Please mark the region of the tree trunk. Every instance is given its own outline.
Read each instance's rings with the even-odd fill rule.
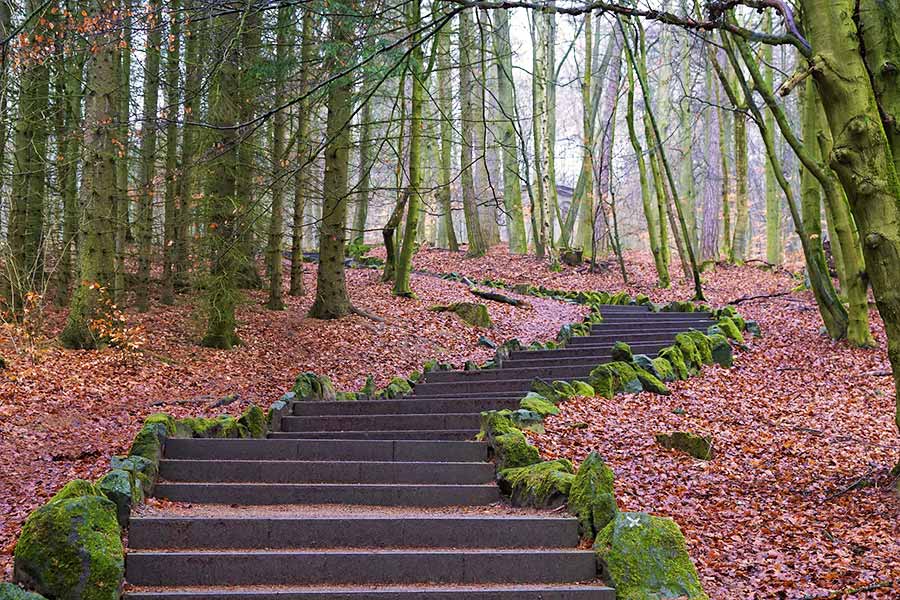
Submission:
[[[782,209],[780,196],[772,162],[768,161],[765,166],[766,234],[767,262],[778,266],[783,262],[782,225],[781,221]],[[768,88],[772,90],[774,73],[772,66],[773,58],[772,45],[762,44],[762,59],[764,66],[763,75]],[[764,116],[766,129],[774,138],[775,130],[774,118],[771,111],[765,111]],[[764,31],[768,33],[772,32],[772,16],[770,11],[766,11],[764,17]]]
[[[353,79],[351,75],[344,75],[333,82],[328,91],[327,108],[325,162],[323,213],[319,243],[320,260],[317,273],[316,296],[309,313],[312,318],[333,319],[347,315],[351,310],[351,304],[346,285],[344,260],[345,256],[349,149],[351,144],[349,128]],[[339,73],[352,57],[354,27],[353,20],[343,15],[336,14],[329,17],[332,45],[340,50],[343,60],[337,61],[333,68]]]
[[[305,294],[303,278],[303,247],[304,215],[308,190],[309,172],[312,166],[311,161],[308,156],[309,130],[311,103],[307,98],[299,103],[296,116],[296,161],[294,185],[290,281],[289,296],[301,296]],[[298,86],[300,93],[308,93],[309,69],[315,55],[314,36],[315,20],[313,11],[303,7],[300,67]]]
[[[126,264],[127,244],[131,238],[131,232],[129,226],[131,197],[129,186],[129,164],[131,153],[130,136],[131,78],[131,62],[132,28],[131,3],[127,0],[123,1],[123,46],[118,53],[117,60],[118,96],[118,114],[122,117],[118,132],[118,138],[121,143],[121,153],[116,163],[116,180],[117,192],[115,212],[115,270],[112,296],[118,306],[124,307],[126,302]]]
[[[471,16],[469,10],[462,10],[459,15],[459,61],[461,120],[460,129],[462,138],[460,159],[461,167],[460,180],[462,191],[468,242],[468,256],[475,257],[484,255],[487,250],[480,223],[477,200],[475,193],[473,175],[473,150],[476,118],[472,93],[474,83],[472,54],[471,53],[474,42],[471,29]]]
[[[732,245],[734,259],[737,264],[742,264],[749,258],[750,230],[748,181],[748,151],[746,131],[746,118],[742,108],[750,99],[742,99],[742,104],[734,114],[735,176],[736,184],[735,207],[736,211]]]
[[[500,140],[503,169],[504,201],[510,252],[516,254],[526,254],[528,250],[527,245],[527,237],[523,214],[518,151],[518,135],[516,130],[515,85],[512,67],[512,54],[510,39],[509,10],[501,9],[494,12],[495,16],[493,46],[496,57],[497,73],[498,103],[501,114],[500,123]]]
[[[177,123],[179,99],[181,26],[180,21],[180,0],[170,0],[170,13],[169,42],[167,47],[166,66],[166,112],[167,110],[164,222],[163,274],[161,300],[162,304],[172,304],[174,300],[175,281],[174,277],[178,243],[177,238],[179,230],[178,199],[178,184],[177,179],[179,171],[178,158],[178,128]]]
[[[108,289],[114,280],[115,244],[115,217],[118,192],[116,182],[116,142],[121,105],[117,91],[119,85],[116,44],[117,32],[111,29],[98,31],[94,39],[98,50],[88,55],[86,72],[84,133],[82,178],[80,192],[81,215],[80,224],[80,283],[73,293],[66,325],[60,336],[62,344],[69,348],[94,348],[97,341],[91,329],[91,322],[100,315],[98,304],[102,289]],[[103,12],[103,4],[91,5],[91,14],[98,18]]]
[[[488,127],[490,96],[488,89],[489,76],[488,71],[488,39],[482,10],[477,10],[476,17],[478,38],[476,80],[476,100],[478,111],[476,126],[477,169],[476,198],[479,205],[479,218],[486,247],[490,247],[500,243],[500,237],[498,219],[498,208],[499,200],[496,187],[499,182],[490,170],[488,157],[491,134]]]
[[[371,135],[372,107],[373,99],[363,100],[359,145],[359,164],[360,172],[353,226],[354,232],[354,240],[360,244],[364,243],[366,230],[370,195],[370,186],[372,165],[371,152],[371,146],[372,142]]]

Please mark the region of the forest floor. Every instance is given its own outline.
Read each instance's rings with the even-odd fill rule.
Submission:
[[[784,295],[740,302],[740,313],[761,323],[764,337],[751,340],[732,369],[706,368],[698,378],[672,384],[670,397],[645,394],[568,401],[548,422],[546,434],[532,436],[546,457],[568,456],[577,462],[594,449],[614,468],[620,508],[670,516],[682,527],[704,584],[712,598],[840,598],[831,592],[892,581],[894,586],[855,594],[853,598],[896,598],[900,590],[900,504],[889,470],[900,456],[900,442],[893,424],[893,394],[882,324],[873,310],[873,326],[878,349],[857,349],[822,337],[814,301],[808,292],[791,292],[798,282],[790,273],[749,267],[724,267],[704,275],[705,293],[715,306],[766,293]],[[356,315],[333,323],[305,318],[312,296],[289,300],[286,312],[273,314],[260,306],[264,294],[252,292],[240,311],[242,346],[232,351],[207,350],[195,345],[203,329],[190,295],[173,307],[156,307],[146,315],[129,314],[129,320],[147,328],[147,350],[132,361],[113,350],[74,353],[42,341],[35,352],[15,353],[13,332],[6,331],[0,352],[11,361],[0,387],[0,532],[0,572],[8,575],[14,539],[24,517],[69,478],[100,475],[110,455],[125,450],[143,415],[162,410],[184,415],[234,411],[252,401],[267,405],[290,387],[297,372],[310,369],[331,376],[340,389],[358,389],[369,372],[383,385],[393,375],[408,375],[430,357],[452,362],[489,359],[493,352],[477,344],[480,334],[498,342],[515,336],[526,342],[552,337],[563,323],[580,320],[580,307],[534,298],[528,311],[490,302],[495,327],[488,332],[465,327],[454,316],[427,311],[432,304],[473,299],[462,285],[417,275],[411,283],[420,300],[397,300],[375,271],[352,270],[347,285],[357,306],[387,319],[383,325]],[[510,256],[499,248],[479,260],[444,251],[423,249],[415,258],[416,268],[560,288],[644,292],[657,301],[690,299],[693,291],[680,280],[669,290],[656,290],[652,260],[640,254],[628,255],[629,286],[614,267],[594,275],[572,267],[555,274],[534,258]],[[705,463],[655,446],[652,434],[682,428],[714,436],[717,456]],[[48,340],[58,330],[64,314],[50,311],[43,332]],[[236,392],[239,401],[222,409],[208,408],[216,399]],[[314,286],[314,266],[308,265],[306,282]]]

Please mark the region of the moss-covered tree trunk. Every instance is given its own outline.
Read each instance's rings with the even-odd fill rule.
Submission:
[[[118,100],[118,114],[122,116],[117,136],[121,144],[119,157],[116,163],[116,181],[117,189],[115,229],[115,272],[112,296],[120,307],[124,307],[126,299],[126,264],[127,244],[130,240],[131,232],[129,227],[131,198],[129,165],[131,153],[130,135],[131,79],[131,47],[133,40],[131,5],[128,0],[123,0],[122,5],[124,15],[122,25],[122,46],[117,54]]]
[[[323,213],[319,243],[320,260],[317,272],[316,296],[309,313],[311,317],[322,319],[334,319],[347,315],[352,309],[346,285],[344,261],[345,257],[349,154],[351,143],[349,127],[352,110],[352,97],[353,77],[343,73],[344,65],[350,61],[353,54],[354,19],[340,12],[350,12],[349,7],[344,7],[328,18],[332,45],[339,50],[335,54],[342,57],[342,61],[336,61],[332,68],[336,74],[342,74],[329,87],[327,101],[325,164]]]
[[[155,2],[151,2],[148,6],[147,14],[149,30],[146,37],[144,67],[143,72],[144,82],[142,95],[143,99],[143,108],[141,124],[140,165],[137,225],[138,253],[138,266],[135,290],[136,308],[141,312],[149,311],[149,289],[150,285],[153,235],[154,201],[156,194],[156,166],[158,102],[159,97],[162,32],[160,6]]]
[[[503,168],[504,201],[510,252],[517,254],[527,254],[527,238],[523,213],[518,150],[519,141],[516,129],[515,86],[512,63],[512,52],[510,41],[509,11],[505,9],[495,11],[493,46],[496,57],[497,77],[497,100],[500,112],[499,139]]]
[[[86,66],[84,135],[80,194],[81,214],[80,218],[79,275],[80,283],[73,293],[66,325],[59,338],[67,348],[94,348],[98,342],[91,329],[91,322],[98,317],[98,301],[102,288],[109,290],[114,280],[115,256],[115,222],[118,193],[116,182],[116,166],[118,126],[121,106],[118,95],[119,73],[115,31],[101,29],[96,38],[97,51],[88,55]],[[104,5],[97,3],[91,6],[92,17],[103,13]]]
[[[489,90],[489,43],[487,19],[484,10],[479,10],[475,13],[476,19],[476,32],[477,48],[475,68],[475,99],[476,121],[475,125],[476,171],[476,196],[479,205],[480,223],[485,244],[488,248],[500,243],[499,220],[499,197],[498,193],[500,181],[495,172],[490,170],[492,133],[489,128],[491,117],[489,113],[492,100]]]
[[[748,147],[745,115],[740,109],[734,112],[734,139],[735,167],[735,219],[732,242],[732,249],[734,260],[737,264],[742,264],[749,258],[750,242],[750,224],[748,178]],[[741,107],[746,103],[747,99],[740,99]]]
[[[766,246],[766,252],[767,260],[770,264],[779,265],[783,262],[782,224],[781,220],[782,214],[781,198],[772,162],[768,161],[765,166]],[[772,46],[765,43],[762,47],[762,61],[764,65],[763,75],[768,88],[772,88],[774,75]],[[771,111],[764,111],[766,129],[769,134],[774,136],[775,132],[774,118]],[[771,11],[766,11],[764,17],[764,25],[763,30],[769,34],[772,30],[772,16]]]
[[[165,174],[163,262],[163,272],[161,296],[161,303],[170,304],[174,302],[176,262],[178,245],[179,221],[178,209],[179,205],[177,179],[179,174],[178,155],[178,128],[177,119],[179,112],[181,23],[180,0],[170,0],[168,41],[166,59],[166,120],[165,141],[166,151]]]
[[[873,87],[873,81],[879,84],[892,74],[887,62],[871,73],[867,70],[855,17],[854,3],[848,1],[802,0],[806,31],[811,42],[813,71],[834,140],[830,161],[846,191],[862,242],[868,274],[888,338],[888,353],[898,387],[895,421],[900,430],[900,286],[900,206],[900,187],[895,160]],[[877,40],[868,39],[867,47]]]
[[[372,166],[371,149],[372,141],[371,137],[372,111],[373,100],[369,99],[361,106],[359,149],[358,153],[360,174],[359,178],[353,224],[354,236],[354,241],[361,244],[364,242],[367,222],[370,196],[371,174]]]
[[[450,53],[450,42],[449,23],[438,32],[436,65],[437,63],[438,105],[440,124],[440,152],[438,202],[440,212],[438,243],[454,252],[460,250],[453,223],[451,182],[452,174],[452,148],[453,124]]]
[[[294,169],[293,204],[293,212],[291,232],[291,253],[289,295],[300,296],[306,294],[303,279],[303,249],[304,217],[311,163],[308,153],[310,113],[311,103],[307,97],[298,104],[295,116],[296,124],[296,164]],[[313,10],[304,8],[301,29],[300,70],[297,85],[301,93],[307,93],[309,85],[311,64],[316,53],[314,42],[315,19]]]
[[[474,158],[473,153],[475,128],[477,116],[475,110],[472,87],[475,83],[473,75],[473,47],[474,41],[472,33],[471,15],[467,9],[459,13],[459,69],[461,116],[460,130],[461,134],[460,175],[460,184],[462,189],[463,207],[465,217],[468,243],[467,255],[472,256],[483,256],[487,250],[479,218],[478,201],[475,194],[473,171]]]

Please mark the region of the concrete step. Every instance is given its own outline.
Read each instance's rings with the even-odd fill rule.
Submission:
[[[694,318],[674,319],[655,319],[651,318],[635,319],[607,319],[602,322],[592,325],[592,329],[599,329],[616,327],[621,328],[632,327],[636,328],[657,327],[661,328],[685,326],[691,326],[702,325],[706,327],[715,323],[715,321],[709,319],[692,317]]]
[[[439,441],[462,441],[473,440],[479,429],[429,430],[391,430],[369,431],[330,431],[308,432],[271,432],[268,437],[275,439],[340,440],[344,441],[353,440],[406,440]]]
[[[173,501],[206,504],[248,505],[299,504],[348,504],[390,506],[431,506],[486,505],[499,501],[499,490],[495,483],[460,485],[385,484],[329,484],[221,483],[186,482],[174,483],[164,482],[157,485],[154,492],[155,496]]]
[[[412,584],[553,583],[586,581],[596,578],[596,559],[593,551],[568,549],[413,549],[305,550],[289,551],[181,551],[159,552],[141,551],[129,553],[125,561],[130,584],[152,586],[245,585],[263,582],[267,585]]]
[[[516,406],[516,398],[486,398],[472,397],[470,398],[447,398],[423,400],[409,399],[345,402],[294,402],[293,407],[293,415],[300,416],[411,414],[461,413],[478,412],[495,409],[512,408]],[[457,371],[445,371],[428,374],[429,381],[439,381],[449,373],[460,373]]]
[[[337,415],[314,417],[283,417],[282,422],[282,430],[289,432],[358,431],[375,431],[391,429],[400,430],[427,430],[470,429],[480,427],[478,412],[464,413],[404,414],[360,415]]]
[[[160,462],[160,478],[171,482],[182,481],[220,483],[318,483],[405,484],[431,483],[436,484],[474,484],[487,483],[493,480],[495,469],[492,463],[461,462],[419,462],[325,461],[311,461],[208,460],[174,460],[166,459]]]
[[[272,439],[191,439],[170,438],[166,441],[165,454],[167,459],[220,460],[290,460],[313,461],[325,460],[340,461],[368,460],[375,461],[480,462],[487,460],[487,445],[480,442],[381,440],[318,440]]]
[[[526,391],[530,388],[531,380],[503,379],[494,380],[463,382],[424,383],[416,385],[416,398],[426,398],[433,395],[446,394],[452,391],[458,391],[468,393],[474,393],[480,391],[486,394],[491,394],[495,392],[517,392]]]
[[[624,342],[630,345],[638,345],[660,341],[673,342],[676,335],[687,330],[679,330],[668,332],[651,332],[639,334],[633,333],[624,334],[622,333],[596,333],[590,336],[576,337],[571,340],[567,347],[569,349],[576,349],[582,346],[611,346],[618,342]]]
[[[171,549],[205,548],[210,549],[355,548],[367,548],[377,542],[378,548],[520,548],[533,547],[538,543],[543,547],[576,547],[579,540],[577,521],[571,518],[524,517],[511,515],[471,516],[459,515],[397,516],[386,514],[375,516],[330,516],[294,517],[290,516],[190,517],[135,517],[129,524],[129,547],[134,550],[158,548]]]
[[[551,359],[582,359],[586,360],[604,356],[609,357],[613,344],[605,344],[601,345],[582,345],[553,350],[548,350],[511,353],[511,360],[515,361],[522,360]],[[651,343],[642,343],[630,345],[632,350],[635,354],[647,354],[652,356],[662,348],[672,344],[672,339],[661,339]]]
[[[705,332],[710,325],[714,324],[712,321],[671,323],[652,323],[636,324],[632,323],[624,324],[611,323],[592,326],[591,331],[591,335],[605,335],[616,334],[623,335],[656,333],[665,333],[687,331],[691,329],[696,329]],[[578,339],[578,336],[571,339]]]
[[[583,357],[558,357],[527,359],[521,359],[511,360],[506,362],[504,368],[512,370],[517,369],[566,367],[588,367],[592,368],[597,365],[612,360],[609,351],[593,354],[589,352]]]
[[[360,586],[248,587],[161,588],[145,590],[138,589],[127,592],[124,597],[128,600],[615,600],[615,591],[605,586],[588,584],[532,584],[528,585],[502,584],[482,584],[476,586],[440,585],[384,586]]]
[[[569,364],[542,366],[534,368],[515,368],[511,366],[505,366],[500,369],[494,369],[464,372],[462,371],[441,373],[441,378],[428,383],[478,382],[511,379],[532,379],[536,378],[567,379],[586,376],[597,363],[596,362],[589,366],[570,366]],[[518,408],[518,401],[509,401],[504,408]]]
[[[611,311],[607,309],[601,309],[601,314],[605,321],[628,319],[638,320],[642,319],[650,321],[665,321],[669,320],[674,321],[692,319],[712,319],[712,314],[700,312],[688,313],[664,312],[656,313],[638,310],[630,311]]]

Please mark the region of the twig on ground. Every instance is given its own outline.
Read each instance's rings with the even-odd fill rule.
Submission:
[[[784,292],[779,292],[771,294],[767,294],[748,296],[744,296],[740,298],[728,302],[729,305],[737,305],[741,303],[758,299],[765,299],[785,296],[790,294],[793,292],[788,291]]]
[[[498,293],[481,290],[470,286],[469,291],[476,296],[485,299],[507,304],[517,307],[528,307],[531,305],[528,302]]]
[[[854,588],[847,588],[822,595],[811,595],[803,596],[800,600],[836,600],[846,596],[892,587],[894,584],[894,580],[886,580],[871,584]]]
[[[359,315],[377,322],[381,323],[385,323],[385,319],[376,315],[354,306],[351,306],[350,311],[353,314]]]

